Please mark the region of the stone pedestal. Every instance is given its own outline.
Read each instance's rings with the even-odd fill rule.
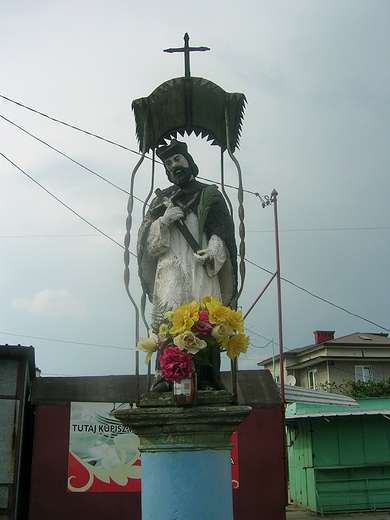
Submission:
[[[130,427],[140,438],[142,482],[142,516],[144,520],[188,520],[192,519],[223,520],[233,520],[231,469],[230,463],[231,435],[250,412],[251,408],[247,406],[197,406],[190,408],[172,407],[150,408],[140,408],[129,410],[121,410],[114,412],[115,417],[125,425]]]

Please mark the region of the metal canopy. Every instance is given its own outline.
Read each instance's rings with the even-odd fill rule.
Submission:
[[[180,77],[164,82],[147,97],[136,99],[132,103],[136,124],[136,132],[140,150],[145,153],[161,144],[167,139],[177,137],[177,132],[181,135],[194,133],[198,136],[205,137],[214,145],[218,145],[224,150],[230,147],[232,152],[238,147],[246,99],[243,93],[228,93],[210,80],[196,77]]]

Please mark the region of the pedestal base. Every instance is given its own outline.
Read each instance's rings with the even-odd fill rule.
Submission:
[[[206,450],[193,452],[189,451],[172,452],[142,453],[142,518],[150,520],[187,520],[191,519],[224,520],[233,520],[230,450]]]
[[[247,406],[227,406],[196,406],[192,408],[141,408],[114,412],[115,417],[140,437],[141,465],[142,515],[145,520],[187,520],[191,519],[224,520],[233,520],[231,469],[230,462],[231,436],[252,409]]]

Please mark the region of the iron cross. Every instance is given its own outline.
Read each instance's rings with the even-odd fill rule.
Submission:
[[[185,66],[185,77],[190,79],[190,51],[207,51],[211,49],[207,47],[189,47],[189,37],[188,33],[185,33],[184,38],[184,47],[180,48],[174,48],[164,49],[163,52],[173,53],[174,52],[184,52]]]

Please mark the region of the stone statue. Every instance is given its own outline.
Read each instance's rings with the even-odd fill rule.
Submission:
[[[159,314],[195,300],[198,304],[204,296],[211,296],[219,299],[224,306],[229,306],[236,295],[237,287],[237,253],[231,216],[224,199],[216,186],[197,182],[198,168],[188,151],[185,143],[173,140],[169,145],[159,147],[156,152],[164,164],[168,179],[174,185],[164,190],[156,190],[157,196],[152,202],[140,228],[138,238],[138,254],[139,274],[143,288],[153,305],[152,318],[152,329],[157,330]],[[212,388],[223,389],[219,374],[219,354],[218,359],[212,360],[213,367],[203,367],[200,375],[198,370],[198,388]],[[165,391],[169,389],[168,382],[159,377],[151,390],[158,391]],[[206,207],[207,211],[201,211]]]

